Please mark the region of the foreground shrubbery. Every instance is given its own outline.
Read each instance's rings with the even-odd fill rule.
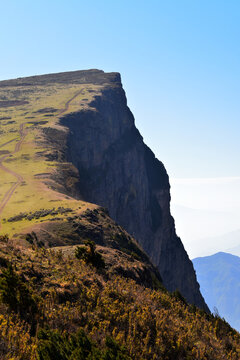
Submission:
[[[119,346],[112,338],[108,337],[106,339],[104,348],[100,349],[85,333],[82,329],[73,334],[61,333],[56,330],[39,330],[38,336],[37,359],[40,360],[48,360],[52,359],[61,360],[77,360],[75,359],[84,360],[131,360],[127,354],[127,350],[123,346]]]
[[[0,358],[15,360],[96,359],[106,360],[155,359],[173,360],[182,359],[240,359],[240,335],[218,316],[209,315],[193,306],[188,306],[177,292],[171,296],[167,291],[146,289],[133,281],[121,277],[111,276],[107,269],[102,272],[96,271],[95,265],[75,256],[66,257],[60,252],[43,248],[19,249],[3,241],[0,248],[0,257],[5,259],[5,267],[1,267],[0,288],[1,295],[0,314]],[[91,254],[91,246],[82,247]],[[96,254],[95,246],[92,252]],[[7,265],[11,261],[12,265]]]
[[[27,320],[30,319],[31,323],[37,311],[37,307],[36,296],[32,295],[27,285],[21,278],[14,270],[12,265],[9,262],[7,269],[2,269],[2,274],[0,280],[0,298],[2,302],[8,306],[9,310],[19,314],[20,318]]]

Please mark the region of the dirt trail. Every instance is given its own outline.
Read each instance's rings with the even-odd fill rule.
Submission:
[[[72,101],[81,94],[83,93],[84,89],[82,89],[79,91],[71,98],[66,102],[64,108],[60,110],[60,111],[57,116],[59,117],[69,109],[69,106]]]
[[[3,163],[9,156],[14,154],[18,152],[21,148],[21,146],[27,134],[27,130],[25,129],[24,128],[24,124],[21,124],[19,129],[20,139],[17,143],[16,143],[14,151],[0,158],[0,169],[11,175],[13,175],[17,180],[5,194],[0,204],[0,216],[4,209],[10,199],[18,186],[24,181],[23,177],[19,174],[10,169],[3,165]],[[0,227],[1,229],[1,225],[0,223]]]
[[[14,176],[17,180],[10,188],[5,194],[3,198],[0,203],[0,215],[1,215],[4,209],[13,195],[18,186],[22,184],[24,182],[24,178],[19,174],[9,169],[5,166],[3,164],[4,161],[10,156],[20,151],[25,138],[27,134],[27,130],[25,128],[25,123],[21,123],[19,129],[20,140],[16,143],[15,148],[13,152],[7,154],[0,158],[0,169]],[[83,92],[83,89],[79,91],[66,102],[63,109],[61,109],[57,115],[58,118],[62,115],[67,111],[68,111],[70,103],[78,96]],[[0,147],[2,147],[15,140],[17,139],[14,139],[4,144],[0,145]],[[1,228],[1,221],[0,223],[0,230]]]
[[[16,141],[16,138],[13,139],[5,143],[0,145],[0,149],[1,148],[7,145],[12,142]]]

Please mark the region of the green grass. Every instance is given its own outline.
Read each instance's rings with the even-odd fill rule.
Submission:
[[[57,201],[58,206],[72,207],[74,209],[79,207],[79,202],[56,191],[51,188],[51,183],[48,179],[50,174],[53,174],[57,167],[57,162],[46,161],[45,157],[37,154],[46,151],[52,151],[48,144],[44,143],[41,128],[47,127],[60,128],[59,122],[58,112],[65,107],[66,102],[70,99],[78,92],[84,89],[84,91],[71,102],[68,109],[63,115],[88,107],[88,103],[92,101],[94,97],[100,90],[103,86],[95,85],[52,84],[44,86],[24,86],[0,88],[0,100],[21,100],[28,101],[28,104],[0,108],[0,145],[0,151],[8,151],[9,155],[4,162],[4,166],[13,171],[21,175],[24,179],[24,184],[17,188],[0,216],[0,219],[7,219],[22,212],[33,212],[43,208],[51,208],[52,202]],[[16,180],[14,176],[7,173],[0,169],[0,201]],[[14,224],[2,221],[1,233],[8,233],[11,237],[30,224],[24,220]],[[21,148],[17,153],[13,153],[17,142],[20,139],[19,128],[23,122],[28,132],[25,138]],[[47,107],[57,111],[48,112]],[[1,146],[11,140],[15,140],[3,146]],[[30,225],[32,226],[37,221],[32,221]]]

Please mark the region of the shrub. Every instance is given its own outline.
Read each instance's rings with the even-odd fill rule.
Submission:
[[[34,232],[30,233],[28,233],[26,234],[26,238],[25,238],[27,242],[28,242],[32,245],[37,245],[35,246],[42,248],[40,247],[44,247],[44,245],[43,241],[39,241],[36,233]]]
[[[75,256],[79,259],[80,259],[84,260],[87,264],[91,264],[92,265],[98,269],[102,269],[105,268],[105,263],[103,258],[101,254],[96,251],[96,244],[92,241],[89,240],[85,242],[86,247],[80,247],[78,246],[75,251]]]
[[[48,330],[43,329],[39,331],[38,336],[39,342],[37,350],[37,360],[52,360],[83,359],[90,359],[89,355],[94,351],[94,347],[85,334],[82,330],[77,332],[75,335],[62,334],[58,331]]]
[[[39,341],[37,349],[37,360],[73,360],[77,359],[82,360],[131,360],[131,358],[127,355],[126,350],[123,346],[118,345],[116,341],[109,337],[106,338],[105,349],[99,349],[95,343],[88,337],[82,329],[79,330],[74,334],[61,333],[57,330],[49,330],[41,329],[38,334],[38,339]]]
[[[185,299],[182,295],[178,289],[176,290],[172,293],[172,296],[177,300],[181,302],[182,304],[187,305],[187,303]]]
[[[8,235],[0,235],[0,241],[6,243],[7,243],[9,239]]]
[[[120,346],[113,338],[109,337],[107,337],[106,340],[106,349],[103,358],[105,360],[131,360],[131,358],[127,355],[127,351],[124,346]]]
[[[9,307],[10,311],[14,311],[14,312],[19,314],[21,318],[26,319],[26,320],[37,312],[37,305],[35,300],[27,286],[22,280],[19,275],[15,271],[10,263],[7,268],[2,271],[2,275],[0,279],[0,291],[1,301]]]

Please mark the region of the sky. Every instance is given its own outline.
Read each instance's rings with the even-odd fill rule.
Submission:
[[[234,205],[234,191],[229,191],[223,196],[227,186],[222,184],[221,179],[238,179],[240,175],[240,141],[239,101],[240,95],[240,2],[236,0],[164,0],[99,1],[63,0],[9,0],[0,2],[1,19],[0,24],[0,79],[6,79],[55,72],[95,68],[107,71],[117,71],[121,73],[123,85],[127,95],[128,103],[135,117],[136,123],[146,142],[165,165],[169,174],[172,187],[172,208],[176,218],[176,224],[186,224],[180,226],[179,231],[187,250],[191,252],[191,240],[183,240],[190,237],[196,242],[198,238],[199,228],[197,222],[189,224],[183,211],[174,211],[184,208],[201,211],[212,211],[210,201],[222,196],[224,208],[224,202],[232,203],[234,216],[238,214]],[[205,223],[206,231],[210,236],[218,235],[219,226]],[[218,192],[211,198],[213,186],[212,179],[216,179]],[[209,186],[200,183],[196,187],[196,179],[207,179]],[[205,209],[201,208],[201,197],[205,198]],[[237,229],[240,225],[234,223],[231,230]]]
[[[171,179],[171,191],[172,201],[171,210],[174,215],[177,233],[181,237],[191,259],[192,258],[210,255],[220,251],[229,252],[238,256],[240,255],[240,177],[218,177],[216,178],[175,178]]]

